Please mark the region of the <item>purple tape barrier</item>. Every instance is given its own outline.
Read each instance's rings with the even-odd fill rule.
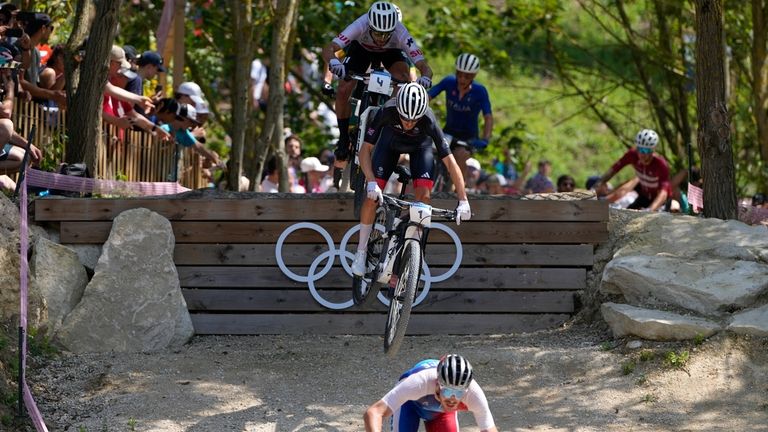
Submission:
[[[19,384],[23,390],[23,400],[33,424],[38,432],[47,432],[48,430],[26,382],[25,376],[27,348],[26,339],[27,330],[28,272],[28,262],[27,258],[28,244],[28,235],[27,190],[26,185],[28,176],[26,177],[22,180],[20,200],[20,229],[19,233],[20,237],[20,323],[22,339],[21,344],[20,380]]]
[[[127,182],[95,179],[63,175],[37,170],[28,170],[26,176],[27,184],[31,186],[85,193],[108,194],[114,193],[128,195],[139,195],[143,196],[176,194],[191,191],[175,182]]]

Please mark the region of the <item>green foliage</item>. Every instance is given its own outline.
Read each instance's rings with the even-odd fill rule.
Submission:
[[[127,423],[128,427],[129,427],[129,431],[133,431],[137,430],[135,428],[137,424],[137,422],[135,419],[131,418],[130,418]]]
[[[693,341],[695,346],[701,346],[706,339],[706,337],[702,334],[697,334],[694,339]]]
[[[647,376],[643,373],[642,373],[636,378],[635,383],[636,385],[640,386],[644,385],[647,381]]]
[[[631,359],[622,364],[622,374],[624,375],[628,375],[635,371],[637,365],[635,361]]]
[[[35,356],[48,358],[52,358],[58,355],[59,351],[56,347],[52,345],[48,337],[39,333],[37,329],[33,328],[28,329],[27,345],[30,355]]]
[[[658,401],[658,398],[654,395],[649,393],[643,396],[642,401],[644,403],[654,403]]]
[[[681,351],[679,354],[672,350],[671,350],[666,353],[665,358],[665,362],[668,366],[679,369],[684,369],[689,359],[689,352],[686,350]]]
[[[644,350],[640,352],[640,356],[639,357],[640,361],[644,362],[653,360],[655,356],[654,352],[651,350]]]

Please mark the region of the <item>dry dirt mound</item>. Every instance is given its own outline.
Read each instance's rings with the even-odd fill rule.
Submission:
[[[643,342],[642,349],[628,350],[624,340],[613,340],[600,326],[578,326],[523,335],[407,337],[398,359],[388,361],[382,353],[381,338],[358,336],[335,337],[301,336],[197,337],[180,351],[143,354],[64,355],[29,373],[35,395],[52,430],[63,431],[337,431],[361,431],[364,408],[386,392],[400,373],[419,360],[450,351],[463,353],[474,363],[478,381],[485,390],[500,431],[593,431],[768,430],[768,343],[764,340],[720,336],[697,345]],[[462,415],[463,430],[476,431],[471,415]],[[664,359],[670,350],[689,359],[670,362]]]

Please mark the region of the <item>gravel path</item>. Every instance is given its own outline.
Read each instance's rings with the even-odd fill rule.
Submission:
[[[465,354],[475,367],[477,380],[486,391],[499,431],[663,431],[768,430],[768,340],[716,336],[700,345],[643,343],[642,349],[628,350],[624,340],[615,341],[601,329],[581,326],[514,336],[438,337],[408,337],[396,360],[387,360],[381,351],[382,338],[358,336],[335,337],[325,336],[197,337],[179,351],[140,354],[63,355],[30,371],[28,377],[51,431],[181,431],[200,432],[237,431],[361,431],[363,410],[386,392],[400,373],[422,358],[434,357],[449,351]],[[670,349],[691,351],[684,368],[672,368],[663,359]],[[470,414],[461,415],[463,431],[478,431]],[[640,357],[643,350],[654,358],[643,362]]]

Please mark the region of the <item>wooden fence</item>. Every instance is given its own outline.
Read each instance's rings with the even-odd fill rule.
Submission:
[[[386,316],[383,304],[368,309],[353,307],[330,309],[320,301],[338,305],[351,303],[351,278],[338,259],[356,248],[357,236],[350,231],[358,223],[352,219],[351,200],[347,195],[290,195],[250,194],[236,199],[198,198],[141,199],[37,199],[34,216],[38,222],[58,223],[63,244],[100,244],[107,240],[113,218],[125,210],[144,206],[170,219],[176,240],[175,259],[182,288],[197,334],[272,334],[277,333],[382,334]],[[446,222],[446,231],[432,230],[426,254],[431,284],[428,294],[414,309],[409,334],[456,334],[521,332],[557,326],[567,320],[575,310],[574,294],[586,287],[586,271],[592,266],[594,245],[607,239],[608,206],[604,201],[542,201],[471,197],[473,219],[458,226]],[[435,200],[434,205],[448,209],[456,205],[454,200]],[[457,246],[449,235],[453,231],[461,241]],[[447,280],[439,281],[441,275],[456,270]],[[332,264],[319,256],[328,250]],[[339,246],[346,235],[348,239],[346,249]],[[308,228],[295,229],[300,222]]]
[[[96,167],[92,171],[95,178],[115,180],[158,182],[171,181],[175,163],[177,146],[173,141],[164,142],[143,131],[119,129],[105,122],[102,125],[102,139],[98,142]],[[64,145],[66,133],[66,112],[48,108],[33,102],[17,99],[14,107],[13,120],[17,132],[26,138],[34,124],[36,128],[34,142],[43,152],[53,154],[53,161],[57,166],[62,160],[65,149]],[[181,149],[180,155],[178,178],[180,184],[191,189],[204,188],[206,184],[202,176],[202,161],[200,155],[189,149]]]

